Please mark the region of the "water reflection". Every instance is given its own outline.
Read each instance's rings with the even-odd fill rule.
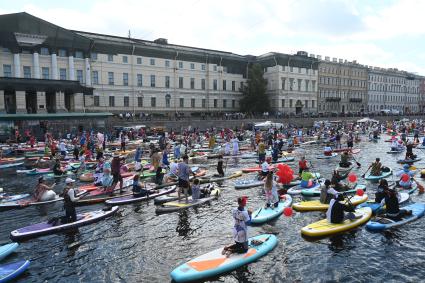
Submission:
[[[177,231],[179,236],[187,237],[187,236],[192,229],[190,227],[189,217],[188,214],[188,210],[181,210],[183,211],[179,211],[178,224],[177,222],[176,233]]]

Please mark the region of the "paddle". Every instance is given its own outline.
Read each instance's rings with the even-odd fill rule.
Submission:
[[[355,161],[357,166],[360,167],[361,167],[361,164],[355,159],[353,154],[352,153],[352,157],[354,161]]]
[[[425,192],[425,188],[420,184],[419,183],[415,178],[412,178],[413,181],[417,184],[419,191],[420,195],[421,194]]]
[[[365,178],[366,173],[370,170],[371,167],[369,167],[364,173],[363,175],[362,173],[362,178]]]

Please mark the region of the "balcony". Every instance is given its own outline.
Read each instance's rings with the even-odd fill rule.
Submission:
[[[341,98],[339,97],[328,97],[324,100],[326,100],[326,102],[340,102],[341,100]]]
[[[351,98],[350,97],[349,102],[357,103],[361,103],[362,101],[362,99],[360,98]]]

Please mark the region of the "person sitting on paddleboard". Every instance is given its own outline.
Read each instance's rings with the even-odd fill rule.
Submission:
[[[408,164],[404,164],[403,166],[403,170],[401,170],[398,172],[397,172],[396,176],[400,178],[398,182],[399,186],[403,187],[405,189],[409,189],[412,185],[412,183],[411,178],[414,176],[415,172],[409,170],[410,166]]]
[[[327,209],[326,216],[327,220],[329,223],[336,224],[342,223],[345,219],[351,219],[349,220],[355,219],[355,215],[352,213],[355,211],[353,206],[342,203],[344,200],[344,198],[342,194],[337,193],[334,198],[330,201],[328,211]],[[345,212],[350,212],[347,214],[343,213]]]
[[[412,160],[416,159],[417,156],[413,154],[413,150],[414,146],[413,142],[410,139],[408,142],[407,140],[406,149],[406,154],[405,159],[408,160],[408,159]]]
[[[340,167],[347,168],[351,166],[351,162],[349,162],[349,155],[347,151],[346,151],[341,154],[341,157],[339,165]]]
[[[304,188],[309,188],[315,185],[315,176],[310,172],[308,168],[306,169],[304,169],[301,175],[301,181],[300,186]]]
[[[324,183],[324,186],[322,186],[320,196],[320,202],[323,204],[329,204],[330,202],[338,192],[331,186],[331,181],[328,179],[326,179]]]
[[[343,178],[339,173],[337,170],[334,170],[330,181],[332,186],[333,186],[335,190],[339,192],[348,190],[349,188],[347,185],[341,184],[341,182]]]
[[[137,173],[133,178],[133,182],[132,187],[133,197],[136,198],[142,197],[149,196],[149,191],[144,188],[142,183],[139,180],[140,177]]]
[[[332,149],[328,143],[324,148],[324,155],[327,156],[332,156]]]
[[[42,176],[38,178],[38,183],[35,190],[33,194],[33,197],[36,202],[42,202],[51,200],[55,199],[56,195],[56,193],[52,190],[55,185],[54,183],[52,186],[47,186],[45,183],[44,177]]]
[[[223,248],[222,254],[228,257],[233,253],[238,253],[240,254],[248,252],[248,237],[247,224],[250,224],[252,211],[245,209],[247,201],[247,197],[239,197],[237,201],[238,201],[238,207],[232,211],[232,215],[234,220],[233,234],[233,238],[235,242],[235,244]]]
[[[382,165],[380,161],[380,158],[376,158],[375,162],[374,162],[369,166],[368,170],[371,169],[371,175],[374,176],[379,176],[381,175]]]
[[[403,216],[407,216],[412,214],[411,210],[400,209],[399,206],[399,195],[396,190],[386,187],[384,191],[385,195],[382,201],[381,202],[382,205],[386,205],[386,216],[394,220],[400,220]]]
[[[279,203],[279,196],[277,192],[277,184],[273,179],[273,172],[269,171],[264,184],[264,188],[266,199],[266,208],[270,207],[273,205],[274,207],[278,207]]]
[[[386,179],[381,179],[379,185],[375,194],[375,202],[378,203],[379,203],[384,199],[385,195],[385,190],[389,189],[388,182]]]
[[[193,182],[193,184],[191,188],[192,192],[192,200],[195,201],[200,199],[201,198],[201,194],[200,181],[199,179],[194,179]]]
[[[302,172],[307,169],[308,169],[307,161],[305,157],[306,156],[302,156],[300,161],[299,162],[299,174],[301,177]]]
[[[221,154],[218,159],[217,168],[218,175],[221,177],[224,177],[223,162],[223,157]]]
[[[74,180],[70,178],[66,178],[65,183],[66,185],[63,192],[64,203],[65,217],[65,223],[71,223],[77,221],[77,217],[75,207],[75,202],[79,200],[79,197],[76,196],[76,192],[73,187],[74,187],[75,180]]]
[[[55,163],[52,170],[55,176],[60,176],[64,174],[64,171],[61,166],[60,159],[57,159],[56,158]]]

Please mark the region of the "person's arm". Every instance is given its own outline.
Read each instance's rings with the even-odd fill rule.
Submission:
[[[74,202],[80,199],[78,198],[80,197],[75,197],[74,189],[70,189],[68,192],[68,196],[69,196],[71,201]]]

